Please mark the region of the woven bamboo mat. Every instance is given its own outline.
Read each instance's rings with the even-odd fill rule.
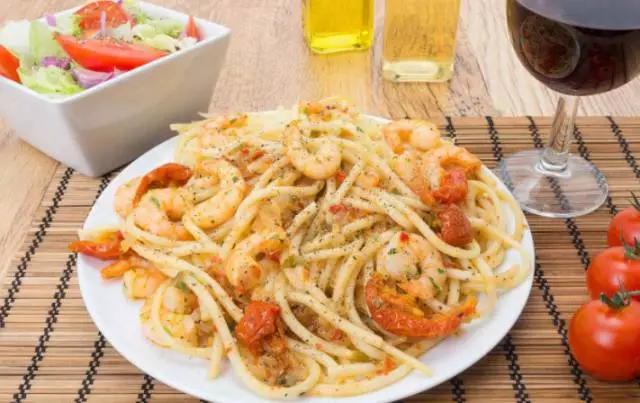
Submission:
[[[94,326],[83,305],[75,275],[75,256],[67,252],[66,245],[75,238],[96,197],[112,179],[113,174],[97,179],[87,178],[66,167],[59,167],[19,252],[13,258],[0,287],[0,402],[189,402],[198,400],[182,394],[145,375],[116,353]],[[536,246],[535,284],[524,313],[513,329],[493,351],[464,373],[425,393],[408,398],[406,402],[577,402],[640,402],[640,384],[636,382],[611,384],[597,381],[581,371],[572,356],[567,341],[567,322],[578,306],[586,300],[584,272],[592,257],[605,247],[604,231],[611,215],[628,205],[628,190],[639,189],[640,169],[635,157],[640,158],[640,118],[613,119],[604,118],[581,118],[575,132],[576,152],[596,163],[610,181],[610,197],[599,211],[579,219],[557,220],[528,216]],[[458,118],[442,122],[442,127],[492,167],[498,159],[515,151],[543,145],[540,133],[547,133],[551,122],[548,118]]]

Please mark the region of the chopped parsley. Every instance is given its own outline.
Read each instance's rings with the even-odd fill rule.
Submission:
[[[445,272],[445,270],[441,268],[438,268],[438,273],[440,274],[444,274]]]
[[[161,207],[160,201],[155,197],[151,195],[150,200],[156,207],[156,208],[160,209]]]
[[[392,248],[388,251],[388,255],[393,255],[397,254],[397,250],[396,248]]]
[[[429,278],[429,279],[434,288],[438,291],[439,294],[441,291],[441,290],[440,286],[437,285],[434,280],[430,275]]]
[[[187,288],[184,282],[182,281],[178,281],[175,286],[177,288],[182,292],[186,292],[187,290]]]

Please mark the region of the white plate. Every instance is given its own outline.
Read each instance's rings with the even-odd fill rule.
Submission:
[[[82,296],[88,311],[100,331],[120,354],[141,370],[160,381],[174,388],[199,398],[220,403],[252,403],[266,401],[246,387],[227,363],[218,379],[207,380],[207,366],[205,360],[189,357],[155,346],[143,336],[138,316],[141,303],[129,301],[124,295],[121,281],[102,281],[99,270],[106,263],[89,257],[78,255],[78,278]],[[531,267],[531,273],[521,285],[500,297],[496,309],[490,317],[477,320],[466,326],[460,336],[448,338],[420,358],[433,369],[433,377],[428,377],[414,372],[397,383],[368,395],[337,399],[329,398],[302,397],[298,400],[310,403],[326,403],[331,402],[352,403],[366,401],[370,403],[395,401],[434,387],[460,373],[478,361],[500,342],[517,320],[526,303],[532,286],[533,272]],[[143,174],[164,163],[172,161],[177,138],[172,138],[154,148],[136,160],[120,173],[105,190],[92,209],[84,225],[85,229],[119,222],[112,206],[116,189],[130,179]],[[533,262],[534,252],[532,237],[527,225],[522,244]],[[507,253],[504,268],[519,262],[519,255],[513,250]],[[491,173],[505,191],[505,186]],[[383,122],[379,117],[374,119]]]

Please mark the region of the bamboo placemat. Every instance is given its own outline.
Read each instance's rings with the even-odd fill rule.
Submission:
[[[90,210],[92,203],[113,177],[113,173],[100,179],[87,178],[66,167],[60,167],[49,187],[19,253],[13,258],[0,287],[0,402],[195,402],[199,400],[179,393],[142,373],[116,353],[94,326],[83,305],[75,275],[77,258],[66,250],[66,245],[73,240]],[[575,130],[576,152],[596,163],[609,179],[610,197],[600,210],[586,217],[562,220],[528,216],[536,247],[535,284],[524,313],[512,330],[494,350],[464,373],[427,392],[408,398],[405,402],[578,402],[640,402],[640,382],[614,383],[599,382],[583,372],[572,357],[567,340],[567,322],[578,306],[586,300],[584,272],[592,257],[605,247],[605,232],[609,217],[628,205],[628,191],[639,188],[640,171],[635,155],[640,156],[640,118],[602,118],[581,118]],[[548,131],[551,121],[547,118],[487,118],[450,118],[442,122],[442,128],[475,153],[490,167],[506,155],[519,150],[542,146],[541,134]]]

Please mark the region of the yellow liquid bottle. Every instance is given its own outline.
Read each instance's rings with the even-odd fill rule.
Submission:
[[[385,19],[383,41],[383,77],[393,81],[416,81],[439,82],[451,80],[455,56],[456,32],[459,18],[460,0],[386,0]]]
[[[374,0],[303,0],[304,31],[307,42],[311,50],[316,53],[328,53],[352,50],[366,49],[371,46],[373,38],[373,26]]]

